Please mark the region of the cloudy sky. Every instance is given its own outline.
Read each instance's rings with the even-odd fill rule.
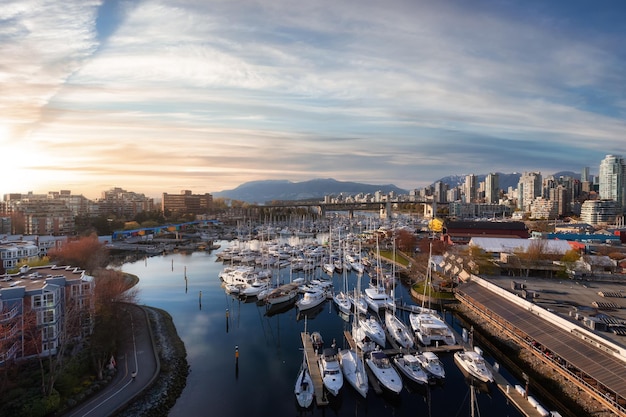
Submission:
[[[282,179],[297,181],[322,178],[419,188],[450,174],[538,171],[547,174],[589,166],[594,174],[605,154],[626,154],[626,2],[619,0],[443,0],[307,0],[3,0],[0,6],[0,193],[68,189],[91,198],[115,186],[153,196],[189,189],[196,193],[224,191],[251,180]]]

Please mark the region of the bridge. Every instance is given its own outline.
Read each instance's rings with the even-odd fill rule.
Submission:
[[[428,218],[433,216],[437,209],[437,205],[447,203],[437,203],[431,199],[421,198],[416,198],[407,201],[395,199],[375,202],[333,202],[302,200],[294,200],[268,203],[264,205],[265,208],[316,208],[320,216],[324,217],[328,211],[347,211],[352,219],[355,211],[378,211],[381,218],[390,218],[392,214],[394,206],[400,204],[420,204],[424,206],[424,217]]]

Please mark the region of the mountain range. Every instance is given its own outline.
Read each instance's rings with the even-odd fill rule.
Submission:
[[[398,194],[408,194],[410,191],[397,187],[393,184],[379,185],[340,181],[333,179],[315,179],[296,183],[288,180],[267,180],[246,182],[233,189],[213,193],[213,197],[243,201],[248,203],[261,204],[276,200],[305,200],[316,199],[321,200],[327,195],[337,196],[341,194],[347,195],[366,194],[373,194],[378,191],[387,194],[391,192]],[[517,173],[505,174],[499,172],[499,188],[506,191],[509,187],[517,188],[521,174]],[[438,181],[445,183],[451,188],[464,184],[466,175],[454,175],[442,178]],[[567,171],[563,171],[553,174],[554,177],[568,176],[579,180],[580,174]],[[478,182],[485,181],[486,174],[477,175]]]

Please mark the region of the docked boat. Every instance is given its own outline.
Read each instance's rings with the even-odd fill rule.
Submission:
[[[269,292],[265,298],[266,303],[271,305],[275,305],[292,302],[297,298],[298,294],[297,286],[293,285],[284,285],[286,286],[281,286]]]
[[[382,386],[393,393],[399,394],[403,387],[402,380],[396,369],[392,366],[388,356],[384,352],[376,350],[370,353],[368,358],[365,360],[372,373]]]
[[[360,321],[360,326],[363,330],[366,335],[373,341],[382,348],[384,348],[386,344],[386,336],[383,328],[379,321],[375,317],[372,316]]]
[[[429,377],[427,372],[423,368],[421,364],[417,358],[413,355],[409,354],[402,355],[394,356],[393,361],[399,371],[409,380],[419,384],[427,384],[429,381]]]
[[[355,305],[359,314],[366,315],[368,310],[368,305],[364,298],[363,299],[362,293],[354,291],[353,293],[348,293],[348,297],[353,306],[354,305]]]
[[[454,360],[457,365],[468,374],[483,382],[493,382],[494,379],[491,371],[487,366],[485,361],[481,354],[472,349],[468,351],[458,351],[454,353]]]
[[[447,345],[454,345],[456,341],[454,334],[446,322],[435,312],[422,312],[418,313],[412,312],[409,315],[409,320],[410,324],[421,344],[428,346],[432,344],[441,342]],[[423,310],[426,311],[433,311],[431,310]]]
[[[304,359],[295,383],[294,390],[295,395],[299,406],[303,408],[308,408],[312,403],[314,396],[314,386],[310,375],[307,368],[306,359]]]
[[[337,352],[337,348],[333,346],[333,347],[323,349],[323,353],[319,356],[318,363],[324,386],[332,395],[337,396],[343,385],[343,377],[339,363]]]
[[[326,292],[323,290],[315,288],[308,288],[303,294],[302,298],[296,301],[296,305],[300,311],[308,310],[318,306],[326,300]]]
[[[385,320],[386,328],[392,338],[400,347],[408,349],[414,347],[414,341],[411,332],[405,323],[402,322],[393,312],[389,310],[385,315]]]
[[[364,290],[364,298],[369,307],[374,311],[378,313],[381,309],[385,309],[393,304],[393,300],[390,296],[382,286],[375,285],[369,287]]]
[[[246,297],[254,297],[259,295],[263,291],[269,289],[270,282],[266,279],[257,279],[259,278],[253,280],[253,282],[243,287],[240,293],[241,296]]]
[[[443,365],[436,354],[432,352],[427,351],[414,355],[421,364],[423,369],[429,373],[433,377],[439,379],[445,378],[445,371]]]
[[[368,388],[368,379],[362,354],[365,350],[359,346],[365,346],[356,342],[357,346],[353,349],[341,350],[339,353],[339,361],[344,377],[353,387],[360,394],[365,398],[367,396]],[[359,314],[355,310],[354,319],[352,325],[352,335],[354,335],[357,328],[359,328]]]
[[[315,352],[315,353],[319,353],[323,347],[324,343],[323,339],[320,332],[314,331],[316,332],[312,332],[310,336],[312,345]]]

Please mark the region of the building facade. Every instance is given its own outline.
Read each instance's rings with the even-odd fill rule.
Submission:
[[[85,337],[93,331],[94,296],[94,282],[92,277],[85,275],[83,270],[72,267],[59,267],[53,266],[30,268],[24,267],[16,274],[4,274],[0,280],[0,355],[0,363],[38,356],[55,355],[61,343]]]
[[[213,201],[212,195],[208,193],[200,195],[192,194],[191,190],[184,190],[179,194],[173,194],[163,193],[162,206],[163,213],[195,214],[201,214],[206,213],[211,209]]]
[[[619,203],[622,211],[626,208],[626,162],[622,156],[616,155],[607,155],[600,164],[598,179],[599,183],[599,194],[601,199],[615,201]]]

